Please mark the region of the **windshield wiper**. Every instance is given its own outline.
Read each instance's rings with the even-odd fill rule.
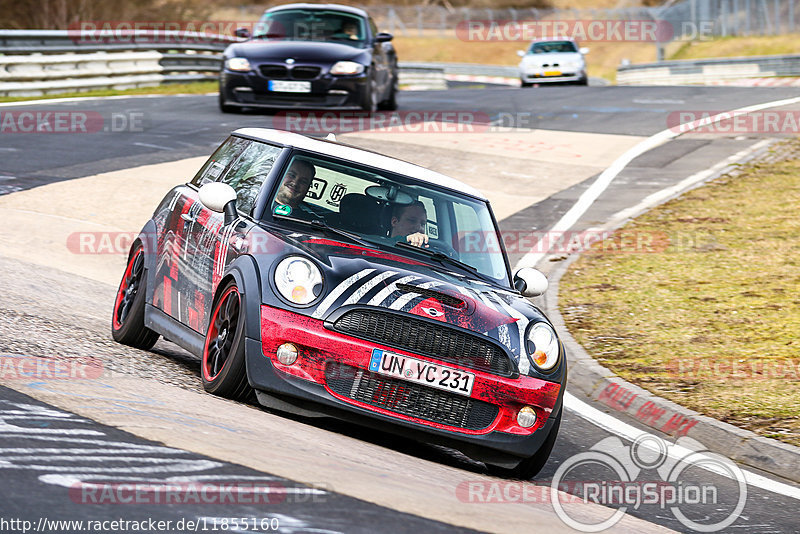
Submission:
[[[473,266],[451,257],[443,253],[427,248],[421,248],[400,240],[395,246],[401,248],[415,251],[421,253],[442,264],[449,263],[469,272],[481,278],[487,278]]]
[[[276,214],[272,216],[274,217],[300,223],[309,226],[313,228],[322,230],[327,233],[333,235],[346,238],[353,242],[366,247],[375,247],[372,244],[364,240],[356,234],[330,226],[324,221],[319,219],[307,220],[289,217]]]

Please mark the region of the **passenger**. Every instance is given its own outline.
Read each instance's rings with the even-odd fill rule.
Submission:
[[[414,246],[422,248],[427,248],[429,239],[426,233],[427,215],[424,204],[420,201],[415,201],[409,204],[398,205],[394,208],[391,220],[391,230],[390,237],[395,238],[399,241],[405,238],[406,242]]]

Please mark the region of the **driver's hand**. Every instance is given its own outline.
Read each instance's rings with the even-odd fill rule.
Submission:
[[[421,248],[428,248],[428,241],[429,239],[427,235],[423,233],[417,232],[418,233],[411,234],[406,237],[407,242],[412,245]]]

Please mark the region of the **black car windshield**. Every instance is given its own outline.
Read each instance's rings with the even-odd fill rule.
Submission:
[[[550,42],[540,42],[532,44],[530,48],[530,53],[536,54],[547,53],[573,53],[578,51],[578,50],[574,42],[570,41],[554,41]]]
[[[420,244],[418,240],[427,238],[427,250],[449,257],[457,262],[437,262],[458,269],[458,261],[471,267],[457,271],[463,274],[473,271],[481,277],[505,287],[509,287],[509,277],[505,257],[500,244],[500,238],[487,202],[436,185],[350,162],[346,163],[307,153],[297,152],[290,161],[269,201],[270,212],[279,219],[290,218],[299,219],[347,232],[365,242],[385,248],[390,247],[395,254],[431,256],[415,252],[413,247],[397,247],[398,243]]]
[[[313,41],[327,41],[340,42],[359,46],[363,45],[366,35],[366,27],[365,20],[357,15],[341,11],[312,9],[289,9],[266,13],[255,27],[254,38],[267,39]]]

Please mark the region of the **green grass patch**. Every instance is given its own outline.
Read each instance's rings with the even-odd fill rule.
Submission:
[[[85,97],[119,96],[130,95],[155,94],[171,95],[176,94],[203,94],[218,91],[218,81],[206,81],[199,82],[168,84],[150,87],[145,87],[122,90],[116,90],[108,89],[83,92],[76,92],[53,94],[38,96],[0,97],[0,102],[11,102],[35,100],[42,100],[60,98]]]
[[[561,310],[571,333],[601,363],[629,381],[691,409],[767,436],[800,446],[800,293],[800,218],[797,214],[800,198],[800,140],[793,140],[779,150],[789,150],[792,157],[778,162],[745,166],[737,177],[725,176],[648,212],[618,231],[618,237],[640,246],[603,247],[613,252],[589,251],[572,264],[560,285]]]

